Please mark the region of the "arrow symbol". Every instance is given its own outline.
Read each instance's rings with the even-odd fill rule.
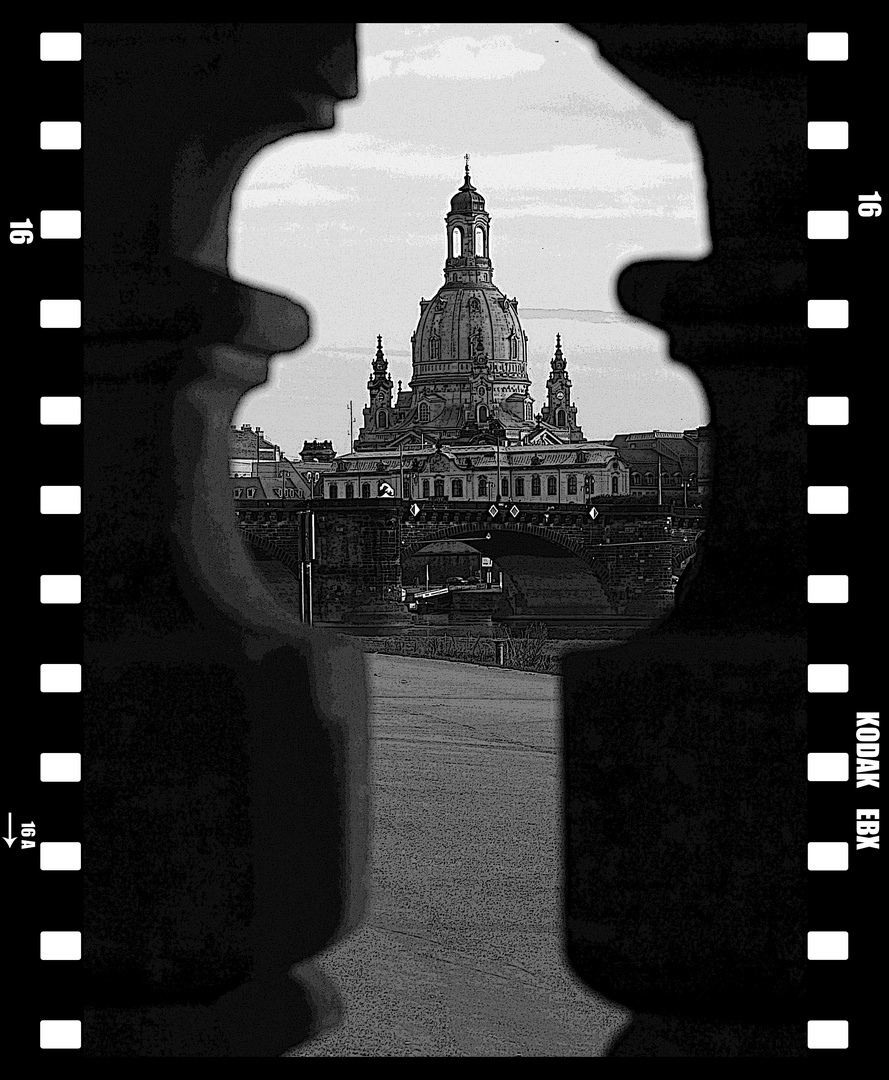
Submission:
[[[11,813],[8,813],[8,835],[3,837],[9,848],[11,848],[12,844],[19,838],[12,836]]]

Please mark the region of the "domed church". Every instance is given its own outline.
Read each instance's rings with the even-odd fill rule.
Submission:
[[[250,427],[230,434],[230,467],[234,496],[248,513],[255,500],[324,498],[349,501],[385,497],[453,504],[510,500],[527,506],[584,505],[594,499],[633,496],[688,505],[688,500],[709,490],[709,440],[706,429],[682,432],[646,432],[617,436],[609,442],[586,440],[579,425],[560,335],[556,337],[544,404],[535,415],[527,364],[527,339],[521,327],[517,303],[494,286],[491,253],[491,222],[484,199],[471,182],[467,155],[464,182],[453,198],[446,218],[446,256],[443,285],[431,300],[421,299],[419,321],[413,339],[411,388],[394,390],[382,339],[378,336],[360,432],[347,454],[337,454],[330,441],[306,441],[297,464]]]
[[[420,318],[412,340],[412,377],[409,391],[398,387],[393,399],[393,388],[381,336],[377,340],[377,348],[368,385],[369,403],[363,410],[364,421],[354,446],[356,452],[397,448],[405,450],[436,444],[459,445],[485,444],[572,443],[584,441],[570,397],[571,384],[558,337],[547,387],[548,401],[536,418],[527,367],[527,339],[519,320],[517,299],[510,299],[494,285],[491,255],[491,219],[485,208],[485,199],[471,183],[467,154],[464,182],[452,199],[445,219],[447,252],[443,284],[432,300],[420,299]]]

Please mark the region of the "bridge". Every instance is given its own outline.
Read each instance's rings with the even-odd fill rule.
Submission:
[[[293,503],[271,500],[235,500],[236,522],[268,586],[297,612],[299,604],[300,511],[314,510],[316,537],[313,589],[315,620],[322,625],[404,625],[409,620],[401,598],[403,564],[444,540],[463,544],[491,558],[504,577],[504,614],[525,617],[657,616],[672,607],[672,580],[681,565],[695,553],[694,539],[705,523],[701,508],[659,507],[628,499],[598,499],[589,504],[541,505],[470,503],[449,506],[376,498]]]

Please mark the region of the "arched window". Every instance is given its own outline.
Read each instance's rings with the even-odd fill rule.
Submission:
[[[514,332],[510,337],[510,359],[518,359],[518,340]]]
[[[434,481],[434,495],[437,497],[444,497],[445,493],[444,487],[445,489],[444,479],[440,478],[436,478]]]
[[[541,493],[541,480],[539,476],[533,476],[531,482],[531,492],[532,496],[539,496]]]
[[[234,488],[233,491],[233,497],[236,499],[240,499],[242,496],[242,488]]]
[[[422,497],[428,498],[430,494],[430,483],[428,479],[424,479],[422,482]]]
[[[361,495],[362,499],[369,499],[371,496],[371,487],[369,483],[364,483],[361,487]]]
[[[458,498],[463,496],[463,483],[461,479],[453,479],[451,483],[451,491],[452,497]]]
[[[388,416],[384,410],[380,410],[377,415],[377,426],[380,428],[386,428],[388,425]]]
[[[564,427],[566,424],[566,416],[565,411],[560,409],[556,414],[556,426],[560,427]]]
[[[486,256],[485,243],[485,234],[484,229],[480,226],[476,226],[475,231],[475,255],[482,257]]]
[[[532,409],[532,405],[530,401],[525,401],[525,420],[530,422],[533,418]]]
[[[632,485],[641,485],[641,474],[637,472],[633,472],[630,477]]]
[[[334,500],[338,498],[338,484],[330,484],[329,487],[329,498]]]
[[[440,339],[436,336],[432,336],[430,340],[430,359],[435,360],[440,358]]]
[[[645,486],[652,486],[654,483],[654,475],[651,473],[647,473],[645,476]]]
[[[480,405],[477,411],[477,415],[478,423],[483,423],[487,422],[489,416],[488,409],[485,405]]]
[[[251,487],[246,489],[246,494],[247,498],[256,498],[256,487]]]
[[[478,480],[478,493],[480,497],[487,496],[488,490],[488,482],[486,476],[480,476]]]
[[[618,475],[614,474],[611,479],[611,492],[613,496],[619,494],[619,479]]]
[[[577,475],[572,474],[567,477],[567,494],[572,495],[577,494]]]
[[[505,477],[501,477],[501,496],[509,496],[509,480]]]
[[[682,480],[681,473],[673,473],[673,484],[676,486],[681,486]]]
[[[345,488],[345,499],[354,499],[354,485],[351,483],[346,483]]]
[[[523,478],[520,477],[516,479],[514,484],[516,496],[524,496],[525,492],[524,490],[525,486],[525,483]]]
[[[547,480],[547,491],[548,495],[557,495],[557,480],[555,476],[550,476]]]
[[[459,227],[453,227],[452,234],[451,251],[452,257],[457,258],[462,255],[462,232]]]
[[[418,411],[418,415],[420,423],[427,423],[430,419],[430,411],[428,403],[420,403]]]
[[[688,484],[693,487],[696,483],[697,477],[696,479],[696,474],[689,474],[688,479]]]

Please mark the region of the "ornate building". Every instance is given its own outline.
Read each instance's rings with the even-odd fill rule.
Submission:
[[[254,476],[259,474],[264,466],[281,460],[280,447],[269,442],[265,437],[262,429],[258,427],[254,429],[251,425],[245,424],[239,428],[232,426],[229,433],[229,471],[232,476]]]
[[[576,420],[576,406],[571,403],[571,388],[572,384],[567,372],[567,365],[561,349],[561,335],[557,333],[555,352],[551,362],[551,372],[547,382],[547,402],[543,407],[540,415],[541,427],[555,434],[560,441],[578,442],[583,440],[583,434]]]
[[[467,158],[465,178],[445,218],[447,251],[443,284],[432,300],[420,299],[420,318],[412,340],[412,376],[409,389],[394,388],[382,340],[378,335],[360,432],[349,453],[337,456],[331,442],[307,442],[295,463],[249,428],[231,431],[234,498],[265,500],[294,498],[365,499],[391,495],[408,500],[434,499],[452,503],[486,501],[553,504],[585,503],[595,498],[637,496],[656,502],[688,502],[710,466],[698,466],[698,452],[705,444],[696,431],[677,433],[658,432],[616,436],[611,442],[587,442],[578,423],[561,336],[557,333],[543,408],[535,416],[527,367],[527,338],[518,319],[518,303],[494,286],[491,256],[491,222],[483,197],[471,183]]]
[[[583,439],[570,398],[571,383],[558,339],[547,388],[549,396],[543,411],[535,420],[527,366],[527,339],[519,320],[517,299],[510,299],[494,285],[491,252],[491,222],[483,197],[470,182],[468,156],[464,183],[453,197],[445,220],[447,253],[442,287],[431,300],[420,299],[420,318],[412,340],[412,377],[409,390],[398,389],[393,401],[393,385],[380,336],[368,384],[369,400],[354,451],[420,447],[428,443],[453,445],[526,443],[533,435],[549,432],[553,437],[546,442],[577,442]]]
[[[685,505],[696,504],[700,496],[709,495],[711,486],[710,466],[711,456],[711,434],[709,426],[679,432],[655,431],[617,435],[610,441],[630,468],[630,495],[660,502],[680,501]]]

